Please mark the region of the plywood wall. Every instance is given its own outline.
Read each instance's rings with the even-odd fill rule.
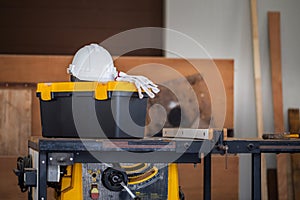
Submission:
[[[239,187],[239,181],[238,176],[239,170],[239,157],[232,155],[228,156],[227,170],[226,167],[225,160],[225,156],[213,155],[212,158],[212,179],[211,192],[212,190],[211,197],[214,200],[224,199],[233,200],[237,200],[239,197],[238,193]],[[179,177],[179,183],[184,193],[187,200],[203,199],[203,164],[194,165],[192,164],[180,164],[179,167],[180,176]]]
[[[27,141],[31,135],[31,121],[32,93],[32,89],[22,88],[6,88],[0,88],[0,155],[10,156],[14,156],[25,155],[27,152]]]
[[[13,200],[16,199],[21,200],[27,198],[27,194],[20,191],[17,184],[17,178],[14,174],[13,171],[16,167],[17,156],[27,155],[27,142],[31,134],[32,108],[32,89],[25,87],[15,87],[7,86],[5,87],[0,87],[0,189],[1,199]]]

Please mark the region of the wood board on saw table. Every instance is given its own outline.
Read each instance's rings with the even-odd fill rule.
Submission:
[[[208,76],[204,73],[201,73],[201,70],[218,69],[220,73],[218,77],[222,77],[222,81],[226,95],[226,113],[224,127],[233,129],[233,60],[217,60],[195,59],[190,60],[155,57],[120,57],[114,62],[118,70],[127,72],[130,74],[138,74],[148,76],[155,82],[158,80],[164,81],[171,81],[175,79],[171,75],[167,78],[165,73],[159,71],[163,65],[170,70],[175,70],[184,77],[194,76],[198,72],[193,65],[198,66],[201,75],[206,80],[213,81],[215,77]],[[46,82],[69,81],[69,77],[66,73],[66,69],[71,61],[73,56],[34,56],[0,55],[0,82],[5,83],[31,83]],[[181,182],[185,184],[187,189],[185,193],[190,199],[194,199],[201,195],[201,191],[198,187],[197,182],[202,182],[201,173],[198,180],[189,183],[189,176],[193,174],[194,170],[189,170],[192,165],[179,165],[179,173]],[[223,192],[230,192],[230,196],[238,197],[238,189],[234,181],[223,185],[223,187],[214,187],[220,180],[217,175],[213,175],[213,184],[212,193],[222,195]],[[39,107],[37,98],[33,92],[32,97],[32,135],[41,135],[41,128],[39,116]],[[213,164],[214,173],[222,172],[225,165]],[[232,165],[234,171],[238,172],[238,157],[235,157],[237,164]],[[234,173],[228,178],[238,180],[238,173]],[[223,158],[216,158],[217,162],[223,163],[225,162]],[[222,101],[219,105],[225,105]],[[190,184],[196,184],[195,187]]]

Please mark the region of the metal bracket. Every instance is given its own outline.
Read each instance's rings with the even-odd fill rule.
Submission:
[[[49,153],[48,155],[48,159],[49,165],[58,165],[63,166],[72,165],[74,162],[74,154],[72,153]]]
[[[49,153],[48,156],[48,163],[49,163],[47,167],[47,181],[50,182],[59,182],[61,173],[60,172],[60,166],[64,166],[71,165],[74,163],[74,154],[72,153]]]

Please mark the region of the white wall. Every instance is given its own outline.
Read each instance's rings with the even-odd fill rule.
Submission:
[[[235,127],[235,136],[247,138],[252,137],[256,137],[256,124],[255,101],[252,53],[251,23],[250,8],[250,0],[166,0],[166,28],[174,29],[190,36],[203,46],[208,52],[212,58],[227,58],[235,60],[235,91],[234,119]],[[300,0],[258,0],[258,15],[262,77],[263,102],[264,120],[264,131],[269,132],[273,132],[273,121],[270,68],[268,42],[267,11],[280,11],[281,15],[282,64],[285,123],[287,129],[287,109],[291,107],[300,108],[300,98],[299,89],[300,83],[300,64],[297,62],[300,57],[300,41],[299,37],[300,33]],[[240,162],[240,199],[250,199],[251,195],[250,182],[250,159],[249,155],[242,155]],[[199,52],[197,52],[188,45],[182,43],[167,33],[165,37],[165,48],[179,49],[184,50],[186,58],[203,58],[208,57]],[[275,157],[269,156],[267,160],[267,167],[270,168],[276,167]],[[174,56],[167,53],[168,58]]]

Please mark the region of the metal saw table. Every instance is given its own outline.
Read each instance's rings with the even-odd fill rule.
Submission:
[[[204,182],[203,199],[207,200],[211,198],[211,154],[232,154],[247,153],[252,155],[252,199],[256,200],[261,198],[261,153],[293,153],[300,152],[300,140],[295,139],[285,140],[240,139],[231,138],[226,140],[197,140],[164,138],[126,139],[93,139],[53,138],[32,137],[28,143],[28,148],[38,152],[38,200],[47,200],[47,167],[50,162],[65,162],[67,157],[69,163],[94,163],[105,162],[110,163],[117,162],[130,162],[167,163],[199,163],[202,156],[204,167]],[[60,155],[64,155],[63,160],[58,159]]]

